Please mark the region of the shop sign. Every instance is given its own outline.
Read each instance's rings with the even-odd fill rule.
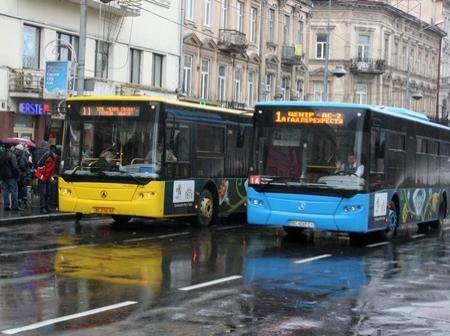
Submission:
[[[23,114],[34,115],[46,115],[48,114],[50,110],[49,105],[48,103],[42,103],[26,102],[23,102],[19,103],[19,112]]]

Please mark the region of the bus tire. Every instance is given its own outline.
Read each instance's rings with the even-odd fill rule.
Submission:
[[[387,224],[386,228],[382,232],[382,237],[386,240],[390,240],[394,238],[396,234],[398,226],[399,215],[398,214],[397,207],[395,202],[391,201],[390,204],[388,212]]]
[[[197,219],[197,225],[202,227],[206,227],[211,225],[215,218],[215,207],[216,209],[214,197],[209,189],[204,188],[201,193],[198,200]]]
[[[439,205],[438,216],[437,220],[431,223],[430,226],[433,229],[439,229],[443,227],[444,223],[445,216],[446,212],[446,206],[445,201],[441,198],[440,204]]]
[[[114,219],[114,224],[119,225],[127,225],[131,218],[131,216],[121,215],[112,215],[113,221]]]

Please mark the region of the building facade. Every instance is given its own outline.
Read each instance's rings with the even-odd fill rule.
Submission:
[[[386,2],[376,1],[333,1],[329,11],[329,1],[314,1],[314,10],[308,32],[310,36],[309,55],[310,78],[308,92],[308,99],[320,100],[324,89],[324,68],[327,50],[329,46],[329,70],[333,69],[338,65],[344,66],[347,72],[346,76],[337,79],[331,73],[328,77],[328,99],[332,100],[397,106],[410,108],[419,112],[435,117],[437,100],[441,38],[444,36],[444,32],[434,24],[428,23]],[[329,44],[327,39],[329,27]]]
[[[60,108],[64,97],[56,99],[46,99],[43,94],[45,65],[47,61],[70,61],[70,77],[69,94],[75,94],[75,78],[80,37],[80,0],[4,0],[0,9],[0,26],[2,31],[7,33],[0,34],[0,40],[3,46],[9,46],[0,53],[0,137],[20,136],[32,139],[39,143],[45,137],[49,137],[50,143],[61,144],[63,115]],[[178,1],[160,0],[145,1],[139,0],[115,0],[109,1],[87,0],[87,32],[85,62],[85,90],[81,94],[94,95],[143,94],[176,97],[176,90],[179,86],[179,69],[181,48],[180,9]]]

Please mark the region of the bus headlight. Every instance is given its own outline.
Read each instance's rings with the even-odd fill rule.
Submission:
[[[250,204],[258,206],[262,206],[264,205],[264,201],[262,200],[256,199],[252,199],[252,198],[248,200]]]
[[[72,192],[70,188],[66,188],[62,187],[60,188],[59,189],[59,193],[64,196],[71,196],[72,194]]]
[[[344,212],[348,213],[351,212],[356,212],[363,208],[362,207],[361,205],[350,205],[348,206],[344,206]]]
[[[148,192],[142,192],[138,194],[138,197],[141,199],[150,199],[156,195],[156,193],[152,191]]]

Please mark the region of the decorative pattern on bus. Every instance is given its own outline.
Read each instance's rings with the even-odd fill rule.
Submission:
[[[403,205],[401,209],[401,217],[402,223],[405,223],[415,221],[424,221],[436,217],[439,209],[439,198],[440,192],[432,189],[422,189],[408,189],[400,191],[400,201]]]

